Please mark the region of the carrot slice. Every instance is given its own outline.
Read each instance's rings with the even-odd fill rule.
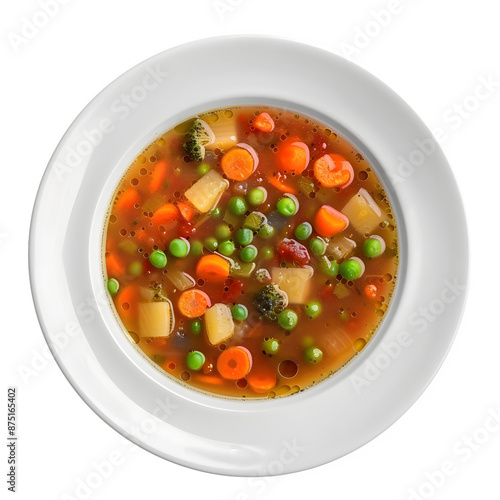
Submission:
[[[249,385],[252,390],[258,393],[267,393],[276,386],[277,379],[275,370],[271,367],[266,365],[262,365],[254,368],[251,373],[248,374],[246,378]]]
[[[208,307],[211,306],[210,299],[206,293],[196,289],[191,289],[183,292],[179,298],[178,303],[178,307],[181,314],[189,318],[197,318],[203,315]]]
[[[286,179],[286,175],[281,173],[278,173],[269,177],[268,176],[268,180],[271,185],[277,189],[283,192],[293,194],[297,194],[297,190],[291,186],[287,185],[282,180]]]
[[[224,384],[224,380],[219,376],[215,375],[202,375],[197,374],[195,380],[202,383],[214,385],[222,385]]]
[[[134,286],[128,285],[121,290],[118,295],[117,300],[117,308],[120,318],[129,321],[135,316],[137,308],[138,295],[138,291]]]
[[[354,178],[354,173],[352,165],[343,156],[336,154],[326,154],[314,162],[314,174],[317,180],[326,188],[340,186],[344,189],[351,184]]]
[[[106,258],[106,265],[107,273],[109,277],[116,277],[122,275],[124,272],[124,268],[122,263],[114,253],[110,253]]]
[[[149,189],[151,193],[154,193],[160,189],[164,185],[167,175],[168,170],[168,166],[166,161],[158,161],[156,164],[154,169],[151,175],[151,179],[149,185]]]
[[[192,220],[196,213],[195,209],[192,206],[185,202],[181,201],[177,202],[177,206],[181,215],[185,220],[190,221]]]
[[[304,143],[299,141],[297,137],[289,137],[278,146],[278,151],[276,154],[276,161],[280,170],[285,173],[299,174],[303,172],[310,162],[310,154],[308,146]]]
[[[230,269],[229,261],[217,255],[208,255],[202,257],[198,262],[196,269],[196,272],[199,277],[209,282],[217,283],[224,282],[229,275]]]
[[[140,203],[141,199],[139,194],[135,188],[128,188],[119,196],[115,206],[117,212],[124,212],[133,209],[135,204]]]
[[[346,228],[349,224],[349,220],[345,215],[328,205],[323,205],[316,214],[314,221],[314,228],[319,235],[326,237],[330,237]]]
[[[274,130],[275,126],[274,120],[272,118],[268,113],[265,112],[258,115],[255,119],[253,123],[254,127],[258,130],[265,132],[270,132]]]
[[[257,165],[257,155],[254,149],[245,144],[238,144],[238,145],[229,150],[221,159],[221,167],[228,179],[240,181],[247,179],[254,171]]]
[[[249,350],[242,346],[232,346],[223,351],[219,356],[217,363],[217,370],[223,378],[231,380],[237,380],[243,378],[250,372],[252,365],[252,356]]]
[[[153,213],[152,221],[155,226],[164,225],[177,221],[179,217],[179,209],[172,203],[168,203],[161,206]]]

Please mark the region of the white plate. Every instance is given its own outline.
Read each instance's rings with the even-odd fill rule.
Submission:
[[[289,41],[260,37],[232,37],[203,40],[169,50],[136,66],[108,86],[81,113],[60,142],[45,173],[35,205],[30,236],[30,271],[34,300],[43,332],[62,371],[86,403],[117,431],[149,451],[177,463],[205,471],[234,475],[280,474],[306,469],[338,458],[363,445],[393,424],[416,400],[434,376],[450,348],[464,307],[468,270],[468,245],[464,213],[457,187],[448,164],[428,129],[405,103],[380,81],[351,63],[319,49]],[[398,284],[389,312],[375,338],[345,369],[317,386],[287,398],[263,401],[238,401],[212,397],[186,388],[158,372],[127,340],[114,317],[105,293],[101,271],[101,237],[106,209],[117,182],[136,155],[157,136],[191,115],[220,106],[266,104],[293,109],[328,124],[352,141],[376,168],[396,211],[401,256]]]

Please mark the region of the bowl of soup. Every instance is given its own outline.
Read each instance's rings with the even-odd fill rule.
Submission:
[[[330,53],[289,41],[259,37],[227,37],[196,42],[161,53],[119,77],[86,107],[58,146],[44,176],[35,206],[30,238],[30,274],[35,304],[46,339],[65,375],[90,406],[115,429],[149,451],[180,464],[212,472],[241,475],[271,475],[301,470],[336,459],[364,444],[392,424],[412,404],[432,378],[452,343],[463,308],[467,281],[467,238],[462,205],[452,173],[436,141],[407,105],[371,75]],[[186,62],[195,54],[200,63],[196,69]]]

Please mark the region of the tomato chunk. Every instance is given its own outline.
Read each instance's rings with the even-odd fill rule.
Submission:
[[[298,264],[302,266],[306,265],[310,260],[310,256],[306,247],[302,244],[293,239],[286,238],[278,245],[277,249],[278,255],[283,259],[289,261],[293,261]]]

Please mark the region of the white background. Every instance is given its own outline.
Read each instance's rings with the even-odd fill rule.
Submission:
[[[498,247],[500,167],[497,152],[500,129],[499,9],[494,1],[412,0],[307,0],[193,0],[187,1],[131,0],[49,0],[60,7],[49,21],[22,41],[22,27],[40,11],[43,0],[4,2],[1,19],[3,72],[0,82],[2,94],[2,177],[0,183],[0,256],[2,260],[0,296],[3,345],[1,351],[3,410],[6,414],[6,386],[19,387],[19,451],[18,499],[59,499],[82,498],[76,484],[87,479],[98,462],[120,457],[112,472],[87,498],[114,498],[263,499],[316,497],[383,500],[417,498],[461,499],[499,498],[500,426],[484,431],[489,413],[500,413],[500,329],[496,320],[499,294]],[[258,33],[289,37],[347,56],[388,84],[411,105],[431,129],[441,128],[445,133],[442,145],[460,186],[468,218],[471,249],[471,277],[468,303],[458,337],[442,369],[422,397],[396,424],[372,442],[341,460],[306,472],[259,481],[201,473],[166,462],[130,444],[96,416],[77,395],[48,354],[35,314],[30,294],[27,261],[28,230],[32,206],[43,171],[58,141],[77,114],[103,87],[132,66],[155,53],[184,42],[212,35]],[[482,78],[496,83],[480,102],[473,96]],[[435,473],[448,461],[453,472],[444,477]],[[432,486],[429,477],[441,478],[439,487]],[[432,261],[423,272],[433,273]],[[6,463],[6,447],[0,457]]]

